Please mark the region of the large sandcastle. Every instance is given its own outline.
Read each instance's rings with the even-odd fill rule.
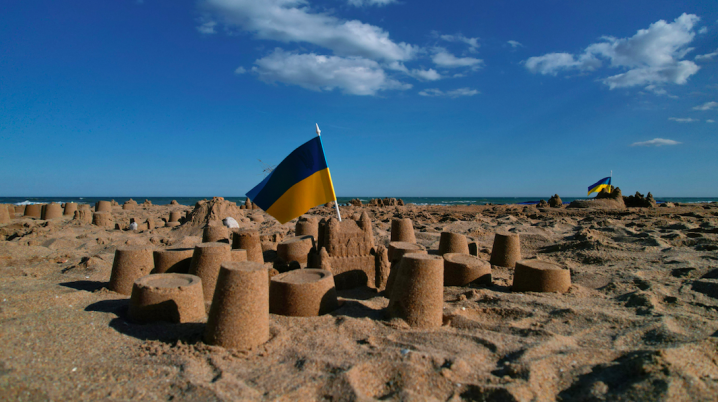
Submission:
[[[214,197],[210,200],[203,200],[196,203],[194,208],[188,215],[185,221],[180,228],[176,229],[185,235],[201,235],[205,227],[214,221],[221,221],[228,217],[232,217],[238,222],[242,222],[246,220],[244,214],[236,203],[225,200],[223,197]]]

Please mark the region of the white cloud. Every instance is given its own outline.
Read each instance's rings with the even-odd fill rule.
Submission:
[[[677,122],[682,123],[688,123],[700,121],[698,119],[688,118],[683,118],[669,117],[668,120]]]
[[[312,53],[306,54],[290,53],[278,48],[270,55],[255,61],[256,66],[252,69],[264,82],[280,82],[317,91],[328,91],[339,89],[346,94],[361,95],[374,95],[380,91],[393,89],[402,90],[411,88],[411,84],[405,84],[390,78],[376,61],[358,57],[323,56]]]
[[[347,4],[358,7],[371,6],[384,6],[392,3],[396,3],[396,0],[347,0]]]
[[[247,71],[244,67],[240,66],[235,70],[235,74],[245,74]]]
[[[572,54],[566,53],[550,53],[545,55],[536,57],[532,57],[526,60],[525,65],[527,69],[534,73],[540,73],[544,75],[550,74],[555,76],[559,71],[571,69],[588,70],[593,70],[601,66],[601,61],[589,54],[585,54],[576,59]]]
[[[552,53],[542,56],[529,58],[525,63],[526,68],[535,73],[556,75],[561,70],[574,70],[591,71],[601,66],[599,57],[610,62],[610,67],[626,69],[625,72],[603,79],[603,83],[611,89],[664,83],[685,84],[688,78],[698,71],[699,67],[691,61],[682,60],[693,48],[687,47],[694,39],[693,27],[700,20],[697,16],[684,13],[670,23],[660,20],[652,24],[646,29],[638,30],[634,36],[626,38],[603,37],[601,42],[590,44],[579,57],[569,53]]]
[[[710,60],[714,57],[718,55],[718,50],[714,51],[714,52],[701,55],[698,55],[693,59],[701,61],[704,60]]]
[[[429,81],[434,81],[443,78],[438,72],[433,69],[424,70],[412,69],[410,75],[418,79]]]
[[[669,139],[656,138],[654,139],[642,142],[636,142],[631,145],[632,146],[654,146],[675,145],[681,144],[682,143]]]
[[[714,123],[715,121],[711,119],[707,119],[706,122],[709,123]]]
[[[212,21],[209,21],[205,22],[199,26],[197,28],[198,31],[203,34],[212,34],[216,33],[215,28],[217,24],[216,22]]]
[[[467,87],[465,88],[461,88],[445,92],[435,88],[430,89],[426,89],[419,92],[419,95],[432,97],[437,96],[441,96],[454,98],[464,96],[473,96],[481,93],[477,90],[471,89]]]
[[[265,0],[261,1],[241,0],[204,0],[201,4],[203,10],[223,24],[253,33],[260,39],[273,40],[287,43],[296,42],[306,42],[326,48],[341,56],[357,56],[370,59],[395,60],[408,60],[413,58],[419,48],[403,42],[397,43],[389,39],[389,34],[380,28],[357,20],[345,20],[323,13],[313,13],[306,0]]]
[[[700,34],[704,34],[708,32],[708,28],[707,27],[703,27],[699,29],[698,33]]]
[[[718,109],[718,102],[714,101],[710,101],[698,106],[693,107],[694,110],[698,110],[703,111],[709,110]]]
[[[450,42],[461,42],[465,43],[469,46],[469,50],[475,53],[480,45],[478,43],[479,37],[471,38],[467,37],[461,34],[456,34],[454,35],[441,35],[439,36],[442,40]]]
[[[512,40],[507,41],[507,42],[512,48],[523,47],[523,46],[520,42]]]
[[[484,62],[480,59],[469,57],[457,57],[450,53],[445,49],[440,47],[436,47],[432,56],[433,62],[437,65],[446,68],[471,67],[474,69],[479,69]]]

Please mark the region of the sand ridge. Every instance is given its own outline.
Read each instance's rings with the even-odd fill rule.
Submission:
[[[412,329],[400,320],[386,320],[384,313],[389,299],[369,288],[338,291],[341,307],[328,315],[307,318],[270,315],[270,341],[245,353],[202,343],[203,323],[137,325],[127,318],[128,297],[107,290],[115,248],[134,244],[158,249],[190,247],[201,241],[198,230],[158,228],[136,232],[93,226],[64,217],[46,221],[21,218],[0,226],[0,386],[0,400],[435,400],[714,400],[718,392],[718,204],[680,205],[671,208],[633,208],[617,210],[538,208],[531,206],[435,206],[341,207],[343,217],[368,212],[372,221],[375,244],[388,246],[392,218],[411,218],[418,244],[437,251],[442,230],[462,234],[478,244],[479,258],[488,261],[496,230],[521,234],[521,255],[561,264],[571,270],[572,286],[566,294],[510,292],[513,269],[494,267],[491,286],[444,287],[443,326],[426,330]],[[241,228],[259,230],[266,253],[283,238],[293,236],[294,221],[283,226],[256,209],[250,212],[265,219],[245,219],[246,211],[234,211]],[[191,206],[143,206],[130,210],[113,209],[113,217],[124,229],[132,219],[162,221],[173,211],[189,212]],[[318,217],[333,216],[332,208],[316,208],[309,213]]]

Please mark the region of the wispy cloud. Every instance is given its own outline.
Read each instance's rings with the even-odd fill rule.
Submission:
[[[669,146],[681,144],[682,143],[668,139],[656,138],[654,139],[642,142],[636,142],[630,145],[633,146],[657,146],[655,147],[664,146]]]
[[[463,42],[469,46],[469,51],[473,52],[477,52],[478,47],[480,46],[478,42],[479,38],[478,37],[472,38],[467,37],[460,33],[453,35],[439,35],[440,39],[450,42]]]
[[[435,47],[433,50],[432,61],[438,66],[448,68],[470,67],[473,69],[477,69],[481,67],[483,63],[483,60],[471,57],[458,57],[448,52],[445,48],[439,47]]]
[[[347,0],[348,4],[356,7],[377,6],[382,7],[380,6],[385,6],[389,4],[396,3],[396,0]]]
[[[236,69],[235,70],[235,74],[245,74],[247,71],[244,67],[240,66]]]
[[[688,118],[683,118],[669,117],[668,120],[677,122],[682,123],[687,123],[696,122],[700,121],[698,119]]]
[[[276,47],[273,53],[261,59],[255,61],[256,66],[251,70],[266,82],[280,82],[316,91],[330,91],[338,89],[347,94],[358,95],[374,95],[381,91],[393,89],[398,90],[403,90],[411,88],[411,84],[405,84],[390,78],[376,61],[358,57],[323,56],[312,53],[302,54],[288,52]]]
[[[711,119],[707,119],[706,122],[709,123],[714,123],[715,121]]]
[[[718,109],[718,102],[714,101],[710,101],[705,103],[704,104],[693,107],[694,110],[698,110],[702,111]]]
[[[514,40],[510,40],[506,42],[513,48],[522,47],[524,46],[519,42]]]
[[[436,88],[421,90],[418,95],[432,97],[439,96],[455,98],[465,96],[473,96],[481,93],[477,90],[466,87],[444,92]]]
[[[197,29],[200,33],[205,34],[212,34],[216,33],[215,26],[216,28],[217,23],[213,21],[207,21],[198,26]]]
[[[571,70],[592,71],[602,67],[602,59],[609,61],[610,67],[623,69],[627,71],[603,79],[602,82],[611,89],[638,86],[670,84],[685,84],[689,77],[697,73],[699,68],[693,61],[682,60],[693,48],[688,47],[695,37],[693,29],[699,18],[695,15],[684,13],[672,22],[660,20],[652,24],[646,29],[640,29],[634,36],[626,38],[603,37],[601,42],[591,44],[579,55],[568,53],[552,53],[527,59],[524,64],[529,71],[546,75],[557,75],[558,72]]]
[[[272,40],[287,43],[309,43],[329,49],[339,56],[355,56],[377,60],[411,60],[418,51],[418,47],[402,42],[398,43],[391,40],[388,33],[379,27],[356,20],[346,20],[326,14],[312,12],[304,0],[274,0],[252,1],[220,0],[206,0],[200,4],[205,14],[205,22],[197,29],[203,29],[211,22],[220,23],[229,27],[253,33],[259,39]]]
[[[710,60],[716,56],[718,56],[718,50],[714,51],[714,52],[701,55],[697,55],[694,59],[698,61],[709,60]]]

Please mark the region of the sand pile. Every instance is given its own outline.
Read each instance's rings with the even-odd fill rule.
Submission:
[[[432,256],[439,250],[443,231],[465,236],[473,257],[488,263],[497,232],[519,234],[521,255],[570,269],[571,283],[566,293],[512,292],[514,268],[493,266],[490,283],[442,287],[440,327],[422,329],[384,318],[390,300],[385,293],[365,286],[337,291],[339,308],[315,318],[269,314],[269,341],[246,352],[204,344],[205,322],[138,324],[129,319],[130,298],[107,289],[116,249],[136,245],[161,250],[193,247],[199,237],[186,237],[169,226],[131,232],[92,225],[66,216],[47,221],[19,216],[0,226],[0,400],[431,400],[542,401],[565,400],[715,400],[718,390],[718,204],[678,205],[671,208],[590,209],[584,208],[525,208],[521,206],[407,206],[402,208],[340,207],[343,217],[370,215],[373,244],[378,250],[389,246],[393,218],[412,219],[416,243]],[[246,220],[222,199],[199,202],[185,224],[200,231],[205,222],[223,219],[222,211],[233,215],[241,229],[256,229],[261,237],[270,238],[291,230],[269,218],[260,225]],[[116,208],[111,212],[116,222],[160,220],[174,211],[190,211],[189,207],[169,205],[126,211]],[[331,211],[318,207],[315,215],[328,217]]]
[[[585,208],[608,209],[625,209],[626,205],[624,202],[624,197],[622,196],[620,188],[616,187],[610,192],[605,188],[600,191],[594,199],[590,200],[578,200],[572,201],[567,208]]]
[[[212,224],[220,223],[228,217],[231,217],[238,222],[246,222],[249,220],[245,217],[245,213],[233,202],[227,201],[222,197],[214,197],[210,200],[203,200],[198,202],[182,224],[177,230],[179,235],[201,235],[205,226]]]

